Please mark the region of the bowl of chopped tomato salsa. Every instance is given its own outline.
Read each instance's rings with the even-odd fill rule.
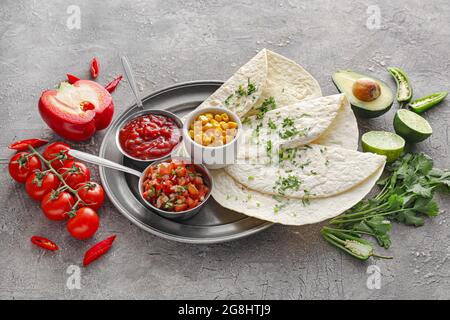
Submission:
[[[119,149],[124,155],[136,161],[145,162],[156,161],[168,156],[178,148],[182,140],[181,127],[182,129],[182,122],[177,116],[170,112],[163,110],[144,110],[134,114],[130,117],[125,119],[119,127],[116,138],[116,142]]]
[[[148,206],[162,216],[167,218],[181,220],[187,219],[199,212],[206,203],[210,195],[212,187],[212,177],[205,165],[192,163],[191,159],[178,157],[169,157],[158,161],[154,162],[146,168],[140,179],[140,193],[143,199]]]

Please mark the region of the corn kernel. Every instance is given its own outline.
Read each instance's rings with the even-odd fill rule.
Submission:
[[[224,130],[228,129],[228,125],[227,122],[223,121],[221,121],[220,124],[221,128]]]
[[[229,117],[228,114],[224,113],[223,113],[220,115],[223,121],[228,122],[229,121]]]
[[[237,123],[232,121],[228,122],[228,128],[229,128],[233,129],[238,127]]]
[[[210,144],[211,144],[212,140],[211,137],[204,135],[202,137],[203,139],[202,144],[206,146]]]
[[[202,130],[205,131],[212,129],[213,129],[213,125],[209,122],[207,122],[207,123],[203,125]]]
[[[202,122],[202,123],[204,126],[207,122],[208,124],[209,119],[204,115],[200,115],[198,118],[198,120]]]
[[[200,134],[194,136],[194,141],[200,144],[202,144],[202,135]]]

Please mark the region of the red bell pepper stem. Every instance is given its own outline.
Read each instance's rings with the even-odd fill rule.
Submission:
[[[58,250],[60,248],[54,242],[46,238],[38,236],[32,236],[31,238],[31,242],[36,245],[47,250],[54,251]]]
[[[27,139],[18,141],[11,144],[10,144],[8,148],[11,149],[18,151],[24,151],[28,150],[28,146],[30,145],[35,148],[41,147],[42,146],[48,143],[48,141],[43,139],[34,138],[32,139]]]
[[[71,74],[67,74],[67,78],[69,83],[72,84],[73,84],[81,79]]]
[[[108,92],[112,93],[116,88],[124,76],[120,75],[119,76],[115,78],[115,79],[105,86],[105,88]]]
[[[90,70],[92,78],[97,78],[100,71],[100,66],[98,60],[94,57],[91,62],[90,66]]]
[[[89,264],[108,252],[112,245],[117,235],[113,235],[99,242],[86,251],[83,261],[83,266],[88,266]]]

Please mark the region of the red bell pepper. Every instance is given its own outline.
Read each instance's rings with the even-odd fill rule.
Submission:
[[[39,109],[41,116],[48,126],[65,139],[76,141],[80,141],[85,140],[93,136],[96,131],[104,129],[111,123],[114,111],[114,104],[110,93],[102,86],[90,80],[80,80],[73,84],[63,82],[57,90],[47,90],[43,92],[39,101]]]

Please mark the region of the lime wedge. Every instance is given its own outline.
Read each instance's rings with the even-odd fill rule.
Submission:
[[[372,131],[365,133],[362,137],[362,147],[365,152],[370,152],[386,156],[389,163],[397,159],[402,153],[404,149],[405,144],[405,140],[400,136],[396,134],[391,132],[379,131]]]
[[[432,133],[432,129],[428,122],[424,118],[417,114],[411,111],[404,109],[400,109],[402,110],[398,110],[394,119],[394,126],[396,133],[403,137],[406,141],[414,143],[422,141],[429,137]]]

